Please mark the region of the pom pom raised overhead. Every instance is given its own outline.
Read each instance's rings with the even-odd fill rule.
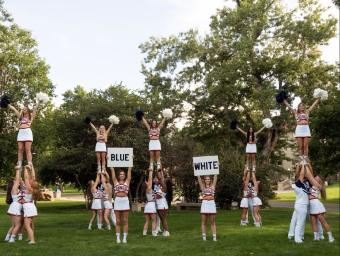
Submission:
[[[109,120],[109,122],[115,124],[119,124],[120,121],[118,117],[114,115],[112,115],[108,118]]]
[[[318,88],[314,90],[313,97],[316,98],[320,98],[322,102],[323,101],[328,99],[328,92],[322,89]]]
[[[276,99],[277,103],[281,103],[288,98],[288,96],[287,92],[283,91],[281,91],[276,95]]]
[[[137,110],[135,114],[137,120],[140,121],[141,121],[144,115],[144,111],[142,110]]]
[[[47,94],[42,92],[38,92],[40,93],[37,93],[36,98],[38,103],[41,103],[46,104],[49,100],[49,98]]]
[[[0,107],[3,108],[7,108],[10,103],[10,97],[6,95],[3,95],[0,100]]]
[[[262,123],[266,128],[270,128],[274,125],[273,124],[270,118],[266,118],[262,120]]]
[[[169,119],[173,117],[173,113],[171,109],[164,109],[162,112],[162,116],[165,118]]]
[[[237,120],[232,120],[230,124],[230,128],[234,130],[237,128],[237,122],[238,124]]]
[[[91,122],[91,118],[88,116],[86,116],[84,120],[84,121],[86,124],[90,124]]]

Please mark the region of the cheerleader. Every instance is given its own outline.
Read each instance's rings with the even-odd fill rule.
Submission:
[[[108,173],[105,171],[106,172],[102,173],[102,183],[104,187],[103,196],[102,195],[103,200],[104,212],[104,219],[108,230],[111,230],[110,219],[109,219],[113,208],[112,203],[112,186],[109,181],[110,181],[110,179]]]
[[[148,172],[148,179],[146,183],[146,199],[147,201],[144,208],[145,222],[143,230],[143,236],[147,235],[147,232],[150,221],[151,221],[152,225],[152,234],[153,236],[157,236],[157,221],[156,214],[157,216],[156,202],[154,193],[152,189],[153,174],[153,170],[149,169]]]
[[[5,240],[11,243],[14,243],[16,238],[17,233],[20,231],[22,224],[21,226],[22,218],[22,200],[21,193],[19,188],[21,183],[20,170],[21,169],[17,166],[15,169],[16,173],[15,180],[10,182],[7,188],[7,192],[6,201],[10,205],[7,214],[10,216],[12,225],[11,226],[11,227],[7,233]],[[21,236],[22,238],[22,233]]]
[[[32,166],[32,154],[31,149],[33,140],[33,136],[31,128],[31,126],[36,115],[38,108],[38,103],[34,106],[32,112],[26,104],[20,112],[15,108],[15,107],[10,104],[8,104],[9,109],[13,111],[18,118],[19,120],[19,129],[17,137],[18,149],[18,160],[17,167],[18,165],[21,169],[22,168],[23,156],[23,152],[25,151],[28,164],[28,165]]]
[[[24,225],[28,235],[29,244],[35,244],[34,229],[32,228],[33,226],[33,218],[37,216],[38,215],[36,206],[34,202],[34,201],[38,199],[39,189],[37,181],[35,179],[35,173],[34,168],[28,165],[26,165],[24,169],[24,180],[25,184],[24,197],[23,209],[24,215]]]
[[[254,185],[252,192],[252,202],[254,215],[255,219],[255,223],[254,223],[256,227],[261,227],[262,223],[262,219],[260,213],[260,208],[262,204],[262,202],[260,198],[258,197],[259,185],[260,181],[257,181],[255,172],[252,172],[252,181]]]
[[[204,182],[203,184],[202,179],[199,175],[198,180],[198,182],[202,193],[203,201],[202,199],[201,210],[201,221],[202,237],[203,241],[206,241],[206,226],[208,218],[210,217],[212,236],[213,234],[213,241],[217,241],[216,232],[216,205],[214,199],[215,191],[217,180],[217,175],[214,175],[213,181],[211,183],[211,180],[210,176],[204,176]]]
[[[320,235],[318,231],[318,222],[319,220],[323,228],[327,231],[328,237],[329,242],[334,242],[335,240],[332,234],[330,227],[325,218],[326,209],[325,208],[323,204],[319,199],[319,195],[321,194],[321,199],[326,199],[326,193],[323,180],[319,177],[321,176],[316,176],[315,179],[318,183],[320,187],[312,186],[310,189],[309,199],[310,205],[310,213],[312,228],[314,235],[314,240],[316,241],[320,240]]]
[[[114,202],[114,209],[116,217],[116,227],[115,225],[116,233],[116,242],[121,243],[120,235],[121,231],[121,222],[123,225],[123,238],[122,242],[127,244],[128,226],[128,217],[130,208],[128,195],[129,193],[129,187],[131,179],[131,173],[132,169],[130,166],[128,169],[127,176],[123,170],[119,171],[118,179],[116,176],[115,169],[111,168],[112,179],[114,184],[115,201]]]
[[[247,219],[247,217],[249,205],[248,201],[251,200],[252,200],[252,187],[250,181],[250,173],[251,172],[247,171],[247,167],[245,167],[243,178],[243,188],[242,186],[243,195],[242,199],[240,203],[240,208],[242,208],[241,218],[240,225],[242,226],[246,226],[248,222]]]
[[[166,237],[170,236],[167,219],[168,209],[168,204],[166,198],[166,184],[165,186],[163,171],[160,169],[158,172],[157,176],[154,177],[153,183],[153,190],[155,195],[156,201],[156,206],[157,212],[163,227],[163,233],[162,235]]]
[[[96,178],[95,182],[91,181],[89,181],[89,186],[91,186],[91,191],[93,198],[92,204],[91,207],[92,212],[92,216],[89,223],[88,229],[91,230],[92,228],[92,224],[97,215],[98,217],[98,221],[97,225],[98,229],[102,229],[103,212],[102,199],[102,195],[103,195],[102,191],[97,188],[101,180],[101,174],[99,173],[98,172]]]
[[[249,166],[251,162],[252,164],[252,170],[255,171],[256,169],[256,152],[257,154],[256,139],[257,135],[261,132],[267,127],[265,126],[264,126],[259,130],[256,132],[255,133],[252,127],[249,128],[248,132],[246,132],[237,126],[236,125],[236,129],[244,135],[245,135],[247,139],[246,152],[246,162],[247,170],[249,170]]]
[[[106,131],[105,125],[100,125],[98,130],[89,119],[90,118],[86,118],[85,121],[90,124],[90,125],[92,129],[96,134],[96,140],[97,142],[95,148],[96,155],[97,161],[97,168],[98,172],[100,172],[105,171],[106,167],[106,156],[107,150],[106,145],[108,138],[108,136],[113,126],[113,122]]]
[[[309,142],[311,135],[310,129],[309,126],[309,116],[312,111],[319,103],[321,98],[319,96],[314,102],[307,110],[303,102],[299,103],[297,109],[298,110],[293,109],[286,99],[283,100],[284,103],[295,117],[297,124],[294,137],[296,138],[298,144],[299,150],[299,155],[300,159],[304,159],[308,160],[309,146]]]

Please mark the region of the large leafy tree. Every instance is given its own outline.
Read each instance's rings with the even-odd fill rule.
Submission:
[[[244,128],[251,126],[258,130],[262,118],[270,116],[271,109],[281,109],[281,116],[274,118],[274,127],[261,135],[259,139],[260,159],[260,169],[267,174],[276,168],[277,163],[282,160],[283,154],[282,149],[286,143],[285,137],[287,124],[293,126],[293,121],[285,109],[277,105],[274,97],[278,89],[283,89],[291,93],[292,98],[298,95],[309,105],[312,101],[313,88],[322,87],[332,91],[338,80],[335,66],[322,61],[319,47],[335,36],[337,19],[330,17],[323,18],[324,9],[314,0],[302,0],[297,7],[291,10],[285,9],[279,0],[237,1],[234,8],[224,7],[211,17],[210,32],[201,36],[195,29],[165,38],[152,38],[140,46],[144,55],[143,72],[146,78],[147,88],[146,94],[152,97],[168,95],[157,99],[159,104],[180,101],[188,106],[188,125],[182,132],[204,145],[206,152],[214,152],[224,156],[224,145],[243,151],[244,149],[241,137],[228,129],[230,119],[237,118]],[[227,176],[231,170],[226,170]],[[189,168],[186,172],[193,172]],[[234,191],[238,188],[234,185]]]
[[[42,91],[52,95],[53,90],[53,86],[48,77],[49,68],[43,59],[39,56],[37,48],[37,42],[32,38],[31,33],[15,24],[11,16],[5,11],[2,0],[0,2],[0,96],[5,95],[9,95],[14,105],[20,109],[19,105],[26,102],[33,103],[36,93]],[[0,143],[3,147],[0,147],[0,177],[7,178],[12,175],[11,168],[12,170],[16,162],[16,131],[17,119],[11,112],[1,109],[0,112]],[[39,140],[41,143],[35,141],[33,150],[42,150],[43,145],[47,145],[46,141]],[[39,129],[39,121],[32,125],[34,129]],[[51,109],[50,107],[44,110],[47,112]]]

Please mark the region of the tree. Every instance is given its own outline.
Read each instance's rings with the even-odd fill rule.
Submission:
[[[9,95],[14,105],[17,106],[25,102],[32,103],[37,92],[45,92],[52,96],[54,87],[48,77],[49,67],[42,58],[38,55],[37,42],[32,38],[31,33],[21,28],[14,22],[12,18],[3,7],[3,1],[0,1],[0,93],[0,97],[3,95]],[[16,133],[17,119],[14,114],[0,108],[0,142],[2,146],[0,149],[0,176],[4,179],[8,178],[12,176],[17,157],[16,152]],[[33,150],[42,150],[40,143],[34,142]],[[38,128],[34,122],[33,129]],[[47,108],[44,112],[48,112],[50,108]]]
[[[313,88],[320,87],[332,90],[337,82],[336,66],[323,62],[318,48],[335,36],[337,19],[333,18],[322,18],[323,8],[314,0],[299,1],[299,6],[292,10],[285,10],[279,0],[261,0],[257,1],[243,0],[234,8],[224,7],[211,17],[210,32],[202,36],[193,30],[165,38],[152,38],[139,47],[146,56],[142,67],[148,90],[145,96],[167,95],[164,101],[168,102],[181,100],[189,106],[187,127],[182,132],[202,144],[205,152],[213,152],[223,155],[222,145],[226,144],[236,150],[243,151],[244,147],[239,135],[228,129],[230,120],[237,117],[242,126],[260,128],[262,119],[269,116],[272,109],[281,109],[281,115],[274,119],[274,127],[260,136],[259,141],[260,170],[277,170],[276,165],[282,158],[282,149],[286,143],[283,138],[287,132],[287,123],[293,127],[293,121],[285,109],[277,105],[274,97],[278,89],[288,90],[292,97],[302,96],[307,104],[311,103]],[[162,98],[158,98],[158,103],[161,104]],[[235,192],[237,187],[233,185]]]

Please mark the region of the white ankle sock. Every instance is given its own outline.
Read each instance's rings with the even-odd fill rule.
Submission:
[[[202,238],[205,242],[206,240],[206,234],[204,233],[202,233]]]
[[[98,229],[102,229],[102,224],[97,224],[98,228]]]
[[[18,235],[18,240],[22,240],[23,239],[23,235],[24,234],[20,233]]]
[[[116,236],[117,240],[120,240],[120,233],[116,233]]]
[[[147,235],[147,230],[143,230],[143,234],[144,236]]]
[[[5,239],[5,241],[9,241],[9,240],[11,236],[11,234],[9,233],[7,233]]]

